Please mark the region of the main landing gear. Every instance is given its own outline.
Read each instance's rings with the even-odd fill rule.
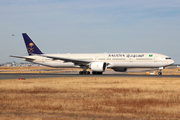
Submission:
[[[88,71],[80,71],[79,74],[84,75],[82,74],[87,75],[85,74],[89,75],[91,73]],[[92,74],[95,75],[102,75],[102,72],[94,72],[93,70]]]
[[[101,72],[94,72],[93,70],[92,74],[99,74],[99,75],[103,73]]]
[[[80,71],[79,74],[90,74],[90,72],[88,71]]]
[[[90,73],[90,71],[86,71],[88,67],[86,66],[82,66],[80,67],[84,70],[83,71],[79,71],[79,74],[84,75],[82,74],[86,75],[89,75]],[[98,72],[92,71],[92,74],[95,75],[100,75],[104,72]]]
[[[89,76],[90,72],[88,71],[86,71],[88,67],[86,66],[82,66],[80,67],[84,70],[83,71],[79,71],[79,74],[82,74],[80,75],[84,74],[84,75],[88,74]]]

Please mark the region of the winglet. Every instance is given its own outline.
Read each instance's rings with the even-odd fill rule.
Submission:
[[[41,51],[31,39],[26,33],[22,33],[22,35],[24,39],[25,44],[29,55],[36,54],[43,54]]]

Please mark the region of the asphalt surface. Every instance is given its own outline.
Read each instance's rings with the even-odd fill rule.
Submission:
[[[47,78],[64,77],[150,77],[154,78],[152,77],[165,78],[180,78],[180,75],[160,75],[162,76],[158,75],[135,75],[131,74],[119,73],[118,74],[114,72],[105,72],[104,74],[100,75],[91,75],[93,74],[87,75],[79,75],[77,71],[73,72],[69,72],[61,73],[0,73],[0,80],[11,79],[28,78]]]

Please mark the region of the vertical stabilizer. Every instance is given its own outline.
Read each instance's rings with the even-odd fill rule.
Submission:
[[[26,33],[22,33],[25,43],[27,50],[29,55],[32,55],[32,53],[35,54],[43,54],[41,51],[31,39]]]

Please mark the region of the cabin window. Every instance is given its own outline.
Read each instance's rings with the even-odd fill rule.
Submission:
[[[112,58],[112,60],[125,60],[125,58]]]
[[[136,60],[152,60],[152,58],[136,58]]]
[[[82,58],[84,59],[80,59],[83,60],[93,60],[93,58]]]
[[[99,60],[105,60],[105,58],[99,58]]]

